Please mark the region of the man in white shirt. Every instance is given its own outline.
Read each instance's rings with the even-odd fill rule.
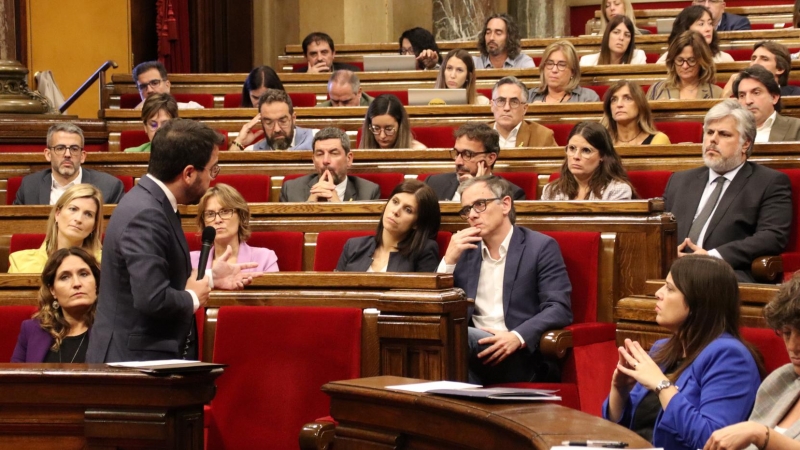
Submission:
[[[757,257],[780,254],[787,244],[792,220],[791,186],[788,175],[746,160],[752,153],[756,134],[755,117],[735,100],[728,99],[712,107],[706,115],[704,125],[703,158],[705,166],[673,174],[664,192],[665,210],[672,213],[677,221],[678,258],[689,254],[706,254],[723,259],[731,265],[741,282],[753,282],[750,265]]]
[[[552,147],[557,146],[554,136],[554,132],[550,129],[534,122],[528,122],[524,120],[528,105],[528,92],[526,86],[518,79],[512,76],[508,76],[499,80],[493,88],[491,107],[494,116],[495,122],[490,124],[499,134],[499,142],[500,148],[534,147]]]
[[[146,98],[154,94],[169,94],[171,86],[166,69],[162,63],[158,61],[149,61],[138,64],[133,70],[132,73],[133,78],[141,97],[141,102],[134,108],[140,111]],[[188,102],[178,102],[178,109],[203,109],[203,106],[196,102],[192,101]]]
[[[753,113],[757,129],[755,143],[772,142],[800,141],[800,119],[780,115],[781,105],[781,90],[772,73],[767,69],[759,65],[753,65],[741,71],[733,82],[733,93],[741,105]]]
[[[470,356],[468,381],[481,384],[532,381],[559,381],[557,373],[552,364],[545,362],[538,350],[540,338],[547,330],[562,328],[572,322],[570,295],[572,287],[558,245],[552,238],[524,227],[515,226],[515,213],[509,182],[495,176],[470,178],[459,187],[462,209],[459,214],[471,225],[453,235],[438,272],[454,274],[454,286],[464,289],[468,298],[475,299],[474,307],[468,311]]]
[[[478,49],[481,56],[473,56],[476,69],[507,68],[535,68],[535,63],[531,57],[521,52],[521,38],[518,27],[513,18],[507,14],[493,14],[486,19],[483,30],[478,39]]]

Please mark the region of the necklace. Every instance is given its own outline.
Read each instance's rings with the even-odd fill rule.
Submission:
[[[627,141],[621,140],[623,139],[619,139],[617,140],[621,143],[626,143],[626,144],[631,142],[637,139],[642,133],[642,131],[639,132],[639,133],[634,136],[635,137]]]
[[[569,94],[569,92],[565,92],[564,94],[558,102],[558,103],[562,103],[564,100]],[[553,97],[548,93],[545,98],[542,102],[546,102],[547,97],[551,97],[554,101],[556,99]]]
[[[73,363],[82,346],[83,343],[88,332],[84,332],[83,336],[80,342],[78,347],[75,352],[70,363]],[[62,362],[61,353],[59,350],[59,360],[60,364]]]

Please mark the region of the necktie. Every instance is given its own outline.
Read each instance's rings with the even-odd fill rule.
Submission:
[[[688,236],[693,243],[697,244],[701,231],[711,215],[719,199],[724,185],[725,179],[722,175],[713,180],[716,185],[699,215],[696,217],[691,226]]]

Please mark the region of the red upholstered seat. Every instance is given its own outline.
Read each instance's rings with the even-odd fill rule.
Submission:
[[[170,93],[178,103],[187,103],[193,101],[208,109],[214,108],[214,98],[213,94],[194,93],[188,94],[182,94]],[[120,97],[120,109],[133,109],[142,101],[139,94],[122,94]]]
[[[776,334],[774,330],[765,328],[740,327],[740,332],[743,339],[756,347],[764,360],[764,364],[767,374],[784,365],[789,363],[790,361],[783,339]]]
[[[6,205],[12,205],[19,189],[21,185],[22,177],[11,177],[7,180],[6,201]],[[134,179],[132,176],[122,175],[115,175],[123,184],[124,193],[130,191],[134,185]]]
[[[32,315],[38,309],[34,306],[24,305],[7,305],[0,308],[0,362],[6,363],[10,361],[20,332],[21,324],[24,320],[30,319]]]
[[[268,175],[248,174],[220,174],[211,182],[212,187],[218,183],[228,184],[238,191],[248,203],[261,203],[270,201],[271,180]]]
[[[208,450],[228,449],[263,448],[285,449],[297,448],[299,432],[304,424],[329,414],[330,403],[328,398],[320,389],[322,385],[331,381],[360,377],[362,310],[354,308],[226,306],[220,308],[217,323],[213,362],[228,364],[224,375],[217,380],[217,393],[211,404],[207,446]]]
[[[293,93],[288,93],[294,107],[313,107],[317,104],[316,94],[312,93],[299,93],[291,92]],[[242,93],[236,93],[234,94],[225,94],[223,101],[223,108],[241,108]]]
[[[733,57],[734,61],[750,61],[753,53],[752,47],[748,48],[737,48],[724,50],[728,53]]]
[[[11,235],[9,246],[9,253],[11,253],[22,250],[37,249],[41,246],[47,234],[41,233],[16,233]]]
[[[569,134],[574,126],[573,124],[542,124],[554,132],[554,138],[558,146],[566,146],[568,142],[568,138]]]
[[[703,133],[703,122],[686,121],[684,122],[657,122],[656,127],[658,131],[662,132],[668,136],[672,144],[691,142],[689,143],[702,143]]]
[[[119,175],[115,175],[116,177],[122,181],[123,185],[124,192],[129,192],[134,186],[134,180],[133,176]]]
[[[492,98],[492,89],[490,88],[480,88],[476,89],[477,93],[485,96],[486,97],[491,100]]]
[[[523,383],[513,383],[512,386],[537,388],[554,387],[561,391],[562,405],[600,416],[602,403],[607,394],[613,372],[618,359],[614,323],[597,322],[597,304],[599,281],[598,267],[602,246],[599,232],[548,232],[543,233],[552,237],[558,242],[572,286],[571,303],[573,314],[573,324],[565,328],[572,331],[573,339],[573,349],[567,353],[562,366],[562,382],[557,384]],[[572,394],[577,391],[577,397]]]
[[[304,236],[302,232],[272,232],[258,231],[252,233],[247,242],[251,247],[261,247],[273,250],[278,258],[278,267],[281,272],[302,270],[303,256]],[[199,251],[202,245],[200,233],[192,233],[186,232],[185,235],[188,245],[190,251]]]
[[[516,185],[524,191],[526,196],[526,200],[537,200],[538,174],[531,172],[496,172],[495,175],[499,176]]]
[[[375,234],[373,231],[326,231],[318,233],[313,271],[332,271],[335,269],[344,247],[348,239],[365,236],[371,236]],[[439,231],[436,238],[439,249],[440,258],[443,257],[452,236],[451,232],[443,231]]]
[[[652,198],[663,197],[666,186],[673,172],[669,171],[629,171],[628,176],[639,197],[643,199],[648,199]]]
[[[412,133],[416,140],[420,141],[429,148],[445,148],[449,149],[453,147],[455,140],[453,136],[457,128],[458,127],[444,126],[435,126],[431,127],[412,127]]]
[[[388,172],[386,173],[357,173],[352,175],[359,177],[377,184],[379,185],[381,194],[380,199],[388,199],[394,188],[404,180],[404,174],[397,172]],[[304,176],[304,174],[288,174],[284,176],[283,183]]]
[[[396,96],[401,102],[404,106],[408,106],[408,93],[406,89],[401,91],[365,91],[369,96],[376,97],[380,95],[387,94],[391,94]]]
[[[656,63],[659,59],[661,55],[661,53],[646,53],[646,63],[648,64],[652,64]]]
[[[607,91],[609,87],[609,85],[589,85],[584,87],[595,91],[598,95],[601,101],[603,100],[604,96]]]
[[[798,236],[798,227],[800,227],[800,221],[797,219],[800,214],[800,169],[778,169],[789,177],[791,185],[792,195],[792,223],[788,242],[785,251],[781,255],[783,265],[784,277],[784,281],[787,281],[796,271],[800,270],[800,240]]]

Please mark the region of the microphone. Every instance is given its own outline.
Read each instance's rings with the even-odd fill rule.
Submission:
[[[211,226],[204,227],[202,234],[202,247],[198,263],[197,280],[200,280],[204,278],[206,268],[211,248],[214,242],[216,234],[215,228]]]

